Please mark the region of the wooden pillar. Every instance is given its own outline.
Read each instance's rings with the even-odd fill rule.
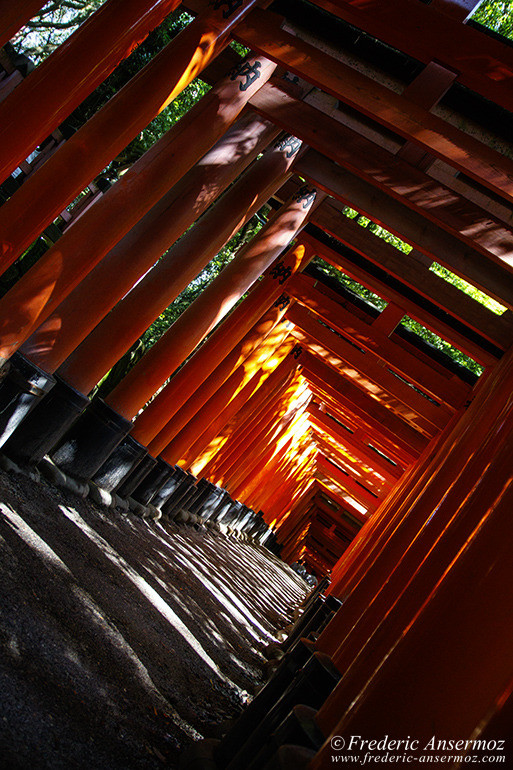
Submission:
[[[298,384],[297,371],[291,380],[287,382],[286,387],[279,388],[271,393],[263,401],[255,400],[245,419],[241,424],[222,463],[222,472],[223,486],[232,486],[245,472],[242,466],[244,460],[248,455],[255,463],[261,454],[267,450],[268,444],[263,438],[269,436],[277,420],[282,418],[294,397]]]
[[[59,374],[80,391],[87,393],[161,313],[198,274],[239,229],[265,202],[269,196],[289,175],[293,156],[287,157],[288,151],[278,143],[253,164],[240,178],[170,250],[154,267],[89,335],[59,369]],[[144,233],[135,240],[143,253],[151,249],[153,262],[159,254],[145,241]],[[174,216],[172,209],[165,213],[162,227],[167,229]],[[119,258],[108,267],[108,272],[117,265],[119,273]],[[67,306],[73,314],[71,301]],[[74,328],[68,323],[71,335]]]
[[[286,391],[295,376],[295,371],[297,367],[292,355],[289,354],[276,370],[263,384],[259,384],[258,390],[235,412],[229,428],[225,433],[225,440],[219,449],[219,441],[214,442],[214,448],[209,444],[207,448],[209,452],[206,456],[208,462],[202,473],[219,484],[224,484],[225,474],[233,462],[233,458],[240,451],[240,443],[244,443],[246,433],[256,424],[264,419],[266,409],[273,401]],[[205,454],[200,459],[200,463],[205,463]],[[196,464],[192,464],[191,469],[196,468]],[[243,390],[239,396],[245,395]],[[248,389],[253,383],[248,383]],[[191,451],[191,456],[195,447]]]
[[[175,369],[230,310],[241,296],[270,265],[301,229],[317,199],[317,190],[306,187],[284,205],[252,241],[243,247],[232,261],[187,309],[114,390],[106,400],[109,406],[130,420]],[[262,312],[261,304],[256,313],[250,313],[252,303],[247,303],[244,317],[247,324],[242,334],[246,332]],[[151,439],[170,417],[166,411],[157,427],[154,413],[149,427]],[[196,386],[207,374],[202,363],[192,376]],[[143,438],[140,420],[132,434],[142,443],[147,441],[147,432]],[[226,353],[228,342],[220,336],[221,359]],[[226,335],[232,345],[234,330],[231,325]],[[180,397],[185,400],[191,391],[180,389]],[[177,410],[184,401],[177,403],[174,397],[171,401]],[[189,366],[189,376],[193,370]]]
[[[11,0],[1,0],[0,5],[0,47],[3,47],[45,4],[45,0],[18,0],[14,2]]]
[[[285,381],[291,376],[291,372],[295,365],[292,358],[289,354],[272,372],[263,369],[255,374],[247,384],[198,438],[179,462],[181,466],[189,468],[194,475],[203,475],[210,478],[211,474],[217,472],[222,458],[228,450],[225,448],[257,399],[261,402],[266,398],[266,394],[284,386]]]
[[[206,264],[211,250],[194,249],[194,236],[189,232],[177,248],[165,255],[148,275],[142,278],[131,293],[126,295],[164,253],[250,164],[276,134],[272,126],[255,118],[248,110],[195,165],[116,245],[67,297],[25,343],[22,352],[44,370],[54,372],[90,333],[88,340],[74,357],[78,379],[72,378],[73,361],[67,361],[68,378],[80,390],[87,393],[159,314],[178,295]],[[255,165],[233,186],[238,190],[243,203],[245,199],[241,189],[246,179],[247,193],[260,190],[259,177],[263,171]],[[101,321],[116,304],[115,309],[102,324]],[[212,222],[213,216],[210,212],[204,219]],[[235,206],[231,219],[238,213]],[[185,252],[186,242],[190,249]]]
[[[300,243],[274,264],[257,286],[253,287],[250,293],[228,319],[214,331],[209,339],[191,358],[173,378],[170,382],[136,420],[134,435],[138,441],[147,445],[171,418],[190,395],[223,358],[227,350],[237,343],[262,314],[275,302],[280,298],[284,285],[283,279],[290,269],[291,273],[305,265],[312,256]],[[258,239],[254,245],[258,246]]]
[[[240,446],[240,451],[233,459],[233,465],[230,471],[225,472],[225,486],[230,491],[237,489],[259,461],[271,456],[274,450],[273,444],[296,417],[298,411],[305,408],[305,398],[309,398],[309,393],[305,395],[306,387],[297,376],[284,394],[273,407],[266,419],[247,432],[244,444]]]
[[[283,506],[283,500],[286,499],[289,507],[291,495],[305,475],[305,470],[309,465],[309,456],[311,452],[311,440],[306,434],[307,418],[304,412],[299,412],[288,429],[284,431],[281,439],[277,441],[273,457],[265,462],[261,469],[255,468],[255,476],[246,478],[243,483],[244,487],[235,493],[254,507],[258,507],[265,511],[265,519],[269,524],[275,515],[275,523],[278,523],[284,511],[277,515],[276,511]]]
[[[429,471],[435,458],[443,457],[444,447],[448,446],[447,441],[462,415],[460,411],[451,422],[425,450],[415,463],[403,476],[377,510],[356,535],[351,545],[334,567],[329,592],[340,598],[344,597],[349,587],[348,581],[356,581],[356,572],[363,574],[371,558],[381,546],[397,521],[394,517],[402,504],[420,490],[429,477]]]
[[[251,494],[262,482],[260,489],[261,497],[267,497],[266,485],[271,479],[277,480],[276,468],[282,462],[293,461],[294,442],[298,448],[307,429],[308,417],[305,413],[306,404],[301,392],[296,392],[296,396],[290,409],[283,415],[274,420],[271,428],[255,448],[255,452],[246,454],[247,461],[240,468],[233,481],[229,483],[230,488],[235,496]]]
[[[498,711],[506,693],[510,691],[513,672],[510,653],[513,629],[510,620],[513,579],[513,566],[510,556],[510,515],[513,496],[511,481],[511,453],[513,449],[512,369],[492,390],[501,405],[476,457],[467,456],[466,467],[453,482],[453,495],[459,499],[456,509],[452,500],[454,518],[434,548],[431,557],[420,564],[402,601],[408,600],[410,612],[403,614],[394,609],[395,638],[378,666],[353,683],[354,698],[346,701],[348,671],[337,688],[319,711],[318,720],[325,733],[381,736],[387,734],[408,735],[426,745],[433,735],[438,739],[475,739]],[[316,757],[311,768],[324,768],[328,751],[327,745]],[[467,434],[482,433],[482,426],[477,420]],[[452,466],[454,457],[451,452],[444,462]]]
[[[419,474],[415,485],[406,496],[399,499],[397,508],[389,518],[388,537],[385,529],[373,560],[369,559],[365,569],[349,571],[343,591],[350,591],[342,608],[318,639],[319,648],[333,656],[340,666],[346,666],[370,638],[375,652],[365,657],[369,666],[408,624],[421,604],[472,534],[486,508],[486,494],[493,500],[494,490],[489,470],[505,436],[509,439],[508,428],[513,422],[509,387],[513,377],[513,354],[509,353],[499,364],[428,466]],[[480,483],[480,474],[486,475],[487,483]],[[389,621],[382,621],[389,613]],[[351,685],[358,686],[357,678]],[[481,499],[484,489],[485,501]]]
[[[188,450],[228,403],[251,379],[256,372],[263,366],[268,358],[272,359],[271,365],[276,366],[279,362],[293,346],[293,341],[289,339],[275,359],[275,350],[288,334],[287,325],[279,322],[279,309],[271,308],[275,312],[266,313],[262,321],[253,328],[194,393],[174,417],[160,432],[148,446],[149,453],[156,457],[160,453],[169,464],[174,465]]]
[[[180,0],[107,0],[98,10],[87,18],[69,38],[19,84],[0,106],[0,180],[4,180],[66,118],[113,70],[165,17],[180,5]],[[11,15],[16,14],[18,22],[27,5],[37,11],[43,2],[7,1]],[[0,6],[0,17],[4,26],[8,18]],[[0,35],[0,47],[4,44],[1,30]]]
[[[198,16],[81,128],[35,173],[23,185],[2,208],[0,218],[2,266],[6,269],[30,244],[34,239],[134,137],[182,91],[229,42],[230,33],[243,16],[256,4],[258,0],[243,0],[226,14],[224,6],[210,7]],[[214,109],[201,120],[201,130],[187,136],[187,145],[195,146],[215,114],[215,109],[223,98],[223,93],[214,95]],[[259,73],[257,68],[239,81],[245,83]],[[179,151],[173,160],[179,167],[183,159]],[[260,56],[263,71],[270,63]],[[207,150],[208,146],[203,148],[197,158]],[[122,209],[117,213],[123,222]],[[180,121],[182,130],[187,127]],[[248,90],[254,90],[254,82]]]
[[[395,566],[395,561],[415,537],[425,523],[425,517],[429,515],[425,506],[436,507],[464,463],[467,451],[465,447],[469,416],[468,412],[459,419],[453,419],[450,430],[443,434],[442,439],[433,446],[436,452],[426,454],[425,461],[419,463],[412,471],[411,480],[406,479],[404,486],[400,486],[396,495],[392,494],[390,501],[385,500],[382,512],[376,518],[376,525],[370,525],[371,538],[363,541],[363,550],[358,553],[351,565],[347,564],[341,575],[338,571],[332,583],[331,592],[340,597],[352,592],[362,578],[371,593],[386,572]],[[448,453],[453,451],[453,446],[462,447],[459,454],[455,453],[453,464],[449,467],[444,461]],[[424,506],[411,506],[418,499],[424,500]],[[478,440],[471,445],[477,448]],[[475,412],[472,408],[470,420]]]
[[[274,457],[262,477],[265,486],[261,486],[255,490],[243,490],[237,497],[254,509],[261,509],[264,513],[264,520],[270,526],[277,527],[281,517],[290,504],[305,474],[305,468],[308,464],[305,459],[308,448],[303,441],[294,447],[294,439],[289,437],[278,455]],[[294,454],[289,453],[294,448]]]
[[[305,427],[307,420],[303,405],[294,410],[292,414],[281,420],[272,433],[267,448],[259,455],[248,457],[248,461],[243,466],[243,472],[239,477],[238,483],[230,486],[232,494],[236,499],[246,499],[253,494],[254,498],[254,504],[261,508],[265,506],[265,502],[281,482],[285,481],[288,474],[279,473],[278,470],[283,463],[289,470],[293,462],[291,455],[300,445],[297,437]],[[262,485],[255,494],[255,489],[260,484]]]
[[[234,121],[246,103],[250,93],[269,77],[276,66],[265,60],[250,60],[258,70],[258,76],[249,82],[242,70],[223,80],[179,121],[112,187],[66,231],[59,240],[0,301],[0,316],[3,320],[0,332],[0,357],[8,358],[106,254],[130,229],[192,166],[220,137]],[[14,223],[4,211],[27,188],[27,183],[0,209],[0,221],[7,227]],[[41,173],[70,144],[70,140],[41,167]],[[30,211],[38,211],[38,202],[29,196]],[[5,244],[15,243],[7,233]],[[20,224],[20,233],[30,226]],[[51,183],[47,180],[48,190],[53,191]],[[93,252],[90,246],[91,242],[95,244]],[[67,178],[63,168],[63,178]]]
[[[301,494],[281,505],[276,524],[277,533],[279,541],[284,547],[281,557],[287,560],[286,552],[295,548],[298,541],[298,535],[303,532],[308,525],[312,514],[312,504],[310,487],[315,482],[309,479],[298,488]]]

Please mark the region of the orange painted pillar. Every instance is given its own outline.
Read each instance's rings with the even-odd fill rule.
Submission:
[[[240,411],[232,412],[232,418],[221,438],[225,439],[219,450],[219,436],[215,441],[208,444],[205,453],[197,459],[204,464],[206,456],[208,463],[201,473],[222,486],[225,480],[225,471],[232,466],[234,453],[240,452],[240,443],[245,441],[246,433],[257,423],[265,418],[267,408],[282,394],[287,390],[295,376],[296,365],[290,353],[268,379],[262,384],[258,383],[258,390],[251,395],[248,400],[241,405]],[[226,415],[220,415],[224,428]],[[190,456],[194,456],[195,446],[190,449]],[[245,389],[238,396],[245,397]],[[191,472],[196,467],[194,462],[191,466]],[[253,386],[253,382],[249,382],[247,389]],[[186,463],[182,467],[188,467]]]
[[[297,535],[303,529],[311,514],[311,502],[308,498],[304,506],[301,502],[309,493],[309,488],[313,482],[310,473],[312,476],[315,468],[315,460],[311,458],[305,464],[305,473],[306,477],[298,487],[298,493],[296,494],[284,504],[278,499],[277,503],[279,510],[275,514],[271,508],[270,515],[277,517],[276,527],[279,540],[284,546],[288,546],[297,542]]]
[[[299,484],[296,491],[293,496],[288,498],[288,505],[278,504],[277,518],[275,526],[281,545],[286,548],[288,537],[283,535],[286,524],[289,523],[289,530],[296,529],[299,524],[310,514],[311,508],[311,502],[309,492],[309,487],[312,483],[312,480]],[[289,516],[285,517],[288,508]],[[273,515],[272,509],[269,515]],[[283,559],[283,549],[281,553]]]
[[[257,77],[249,81],[243,69],[223,80],[179,121],[114,185],[69,228],[59,240],[0,301],[0,356],[7,359],[36,327],[40,325],[70,292],[130,229],[191,167],[220,137],[237,117],[253,91],[269,77],[276,65],[264,60],[249,60],[258,68]],[[0,221],[4,216],[4,210],[26,188],[27,183],[0,209]],[[45,170],[59,151],[40,169]],[[192,142],[190,131],[199,128]]]
[[[440,463],[452,446],[443,441],[442,447],[432,461],[419,475],[415,474],[416,483],[399,497],[396,504],[392,502],[381,519],[381,527],[370,533],[367,542],[368,548],[366,554],[360,553],[353,566],[342,574],[337,573],[330,592],[340,597],[350,594],[362,579],[370,587],[376,581],[381,582],[386,571],[394,565],[396,561],[425,524],[426,510],[412,505],[419,497],[424,500],[425,506],[435,508],[458,473],[464,460],[464,449],[451,468]],[[462,426],[456,425],[449,438],[460,446],[458,435],[466,420],[464,414]]]
[[[180,5],[180,0],[107,0],[102,6],[79,26],[77,30],[19,84],[0,106],[0,181],[4,180],[72,112],[155,27],[170,13]],[[23,15],[26,21],[44,3],[7,0],[11,15],[15,15],[17,24]],[[0,31],[0,47],[4,44],[2,40],[3,28],[8,19],[1,6],[5,4],[4,0],[0,6],[0,16],[2,27]]]
[[[204,13],[200,14],[66,142],[33,174],[2,208],[0,218],[2,267],[6,269],[32,242],[42,231],[127,144],[188,85],[229,42],[230,32],[257,2],[257,0],[243,0],[237,6],[233,5],[227,14],[223,5],[208,8]],[[192,145],[201,140],[201,133],[209,126],[219,102],[214,98],[214,112],[206,113],[201,132],[196,132],[193,143],[189,133],[187,142]],[[181,153],[177,153],[175,163],[181,164]],[[123,220],[122,207],[117,215]],[[204,147],[198,158],[209,148]]]
[[[289,354],[271,373],[264,370],[257,372],[247,384],[199,437],[180,461],[180,466],[189,468],[193,475],[210,477],[210,473],[216,471],[225,452],[225,448],[245,417],[249,414],[258,398],[261,403],[266,398],[266,394],[278,388],[284,387],[295,365]]]
[[[512,411],[509,404],[502,412],[501,420],[476,452],[469,458],[464,472],[460,474],[431,519],[430,526],[422,530],[407,550],[386,582],[371,603],[366,606],[358,621],[333,654],[333,660],[339,670],[347,672],[343,687],[337,696],[338,704],[347,697],[349,702],[358,694],[362,680],[367,681],[414,618],[431,595],[437,583],[457,560],[463,546],[475,536],[483,522],[483,516],[493,500],[493,488],[481,478],[483,470],[489,474],[487,466],[492,464],[495,453],[501,451],[507,443],[511,446],[512,413],[507,419],[506,414]],[[493,476],[488,481],[495,481]]]
[[[247,435],[245,445],[236,462],[231,474],[226,474],[225,486],[230,491],[237,489],[248,474],[253,472],[256,463],[265,456],[271,456],[274,450],[273,444],[290,425],[300,410],[305,408],[305,402],[311,394],[305,394],[306,387],[296,378],[269,415],[268,419],[253,432]]]
[[[510,551],[511,509],[513,502],[511,459],[513,448],[513,421],[512,380],[510,376],[495,392],[503,404],[486,441],[478,463],[469,462],[468,471],[455,485],[459,490],[458,526],[454,531],[453,547],[460,542],[451,562],[438,564],[433,550],[433,559],[424,564],[432,582],[427,594],[423,564],[411,584],[411,593],[417,593],[418,610],[408,624],[397,630],[397,639],[377,669],[361,678],[356,696],[350,701],[338,698],[345,686],[344,679],[319,711],[318,720],[325,734],[376,736],[393,735],[410,736],[424,747],[433,735],[438,739],[476,739],[498,711],[511,687],[513,672],[510,652],[513,641],[513,626],[511,622],[511,603],[513,599],[513,564]],[[323,768],[332,750],[327,743],[311,764],[311,769]],[[472,520],[470,527],[463,525],[468,515]],[[417,580],[423,585],[421,595],[416,588]]]
[[[218,276],[187,309],[129,373],[107,398],[106,403],[127,419],[131,419],[180,364],[228,312],[257,279],[270,265],[301,229],[314,205],[323,197],[311,188],[304,188],[284,205],[251,242],[244,246]],[[166,413],[157,429],[154,415],[150,427],[152,439],[155,430],[161,428],[168,418]],[[139,441],[144,444],[147,436],[141,437],[140,422],[132,434]],[[179,403],[174,399],[176,409],[180,407],[189,394],[187,390],[180,393],[183,400]],[[241,336],[247,331],[256,319],[253,313]],[[234,330],[230,321],[229,337],[232,341]],[[199,372],[202,380],[206,375],[202,365]],[[221,347],[223,357],[226,350],[226,343],[224,340]],[[198,385],[198,371],[192,379]],[[259,307],[256,317],[262,313]]]
[[[238,428],[221,460],[221,464],[217,472],[221,474],[223,486],[228,485],[234,473],[240,470],[243,459],[248,449],[248,444],[255,448],[254,456],[256,457],[256,442],[273,424],[277,416],[283,413],[283,400],[288,400],[294,392],[297,385],[297,373],[282,386],[269,392],[263,400],[255,399],[254,403],[248,403],[248,411]],[[265,450],[266,446],[261,443],[259,449]]]
[[[230,489],[232,496],[260,509],[265,509],[265,500],[279,488],[279,484],[283,482],[283,474],[278,474],[278,469],[291,463],[290,453],[293,449],[294,436],[290,433],[296,425],[301,424],[301,418],[305,415],[296,415],[292,420],[287,420],[288,424],[282,425],[273,438],[274,445],[271,450],[261,452],[254,458],[249,456],[243,464],[246,474],[238,485]],[[254,494],[254,488],[251,483],[253,479],[253,472],[259,475],[266,487],[260,489],[260,494]],[[252,498],[252,503],[248,502]]]
[[[149,453],[155,456],[162,453],[162,457],[171,465],[175,464],[219,414],[229,401],[237,395],[264,364],[268,358],[274,359],[275,349],[282,343],[288,332],[287,323],[279,323],[278,313],[284,313],[277,308],[272,308],[273,313],[266,313],[261,323],[257,324],[229,354],[226,358],[200,386],[173,418],[160,432],[148,446]],[[293,347],[293,341],[289,340],[283,352],[282,357]]]
[[[209,430],[213,423],[217,424],[216,413],[219,419],[226,422],[227,416],[231,412],[230,405],[239,406],[243,398],[248,398],[265,376],[265,370],[262,366],[257,372],[244,376],[240,366],[205,405],[205,419],[203,420],[203,410],[195,415],[191,422],[184,427],[170,444],[162,451],[161,456],[169,463],[178,463],[184,468],[195,459],[195,442],[204,436],[205,430]],[[283,354],[292,346],[288,343]],[[217,414],[215,410],[217,406]]]
[[[293,511],[297,513],[292,522],[293,526],[290,531],[286,536],[282,535],[280,528],[277,532],[277,539],[282,547],[280,557],[289,564],[297,559],[305,541],[308,531],[308,520],[311,515],[310,505],[301,514],[301,509]],[[288,519],[284,521],[287,523]]]
[[[298,475],[297,485],[287,494],[285,500],[283,495],[277,497],[266,510],[266,520],[275,528],[278,541],[282,547],[281,558],[288,561],[288,550],[297,547],[298,536],[306,531],[302,512],[301,501],[303,496],[308,496],[308,489],[312,482],[314,468],[311,462],[302,469],[302,473]],[[286,527],[288,523],[291,535],[287,534]],[[310,513],[308,506],[305,516],[309,517]]]
[[[465,485],[473,483],[476,477],[475,458],[479,457],[485,467],[481,452],[483,445],[496,423],[509,399],[508,382],[513,381],[513,356],[510,352],[501,360],[451,434],[410,493],[404,500],[400,501],[389,537],[385,538],[365,571],[349,574],[343,591],[351,591],[344,603],[343,612],[338,613],[318,640],[321,649],[329,654],[334,654],[349,630],[356,623],[362,612],[379,593],[384,582],[389,579],[397,592],[392,574],[406,554],[424,554],[440,535],[440,527],[445,527],[459,504],[458,500],[466,497]],[[408,571],[412,574],[411,562],[406,561]],[[395,577],[404,573],[400,570]]]
[[[275,528],[279,542],[283,545],[286,541],[287,525],[291,531],[300,519],[297,509],[300,503],[302,496],[307,495],[307,491],[315,472],[315,465],[310,452],[306,451],[304,460],[291,478],[289,489],[285,484],[280,486],[276,495],[264,503],[265,507],[265,519],[267,523]]]
[[[290,425],[280,432],[274,441],[275,445],[272,455],[263,458],[259,463],[254,466],[254,474],[248,475],[234,492],[235,497],[249,501],[249,505],[262,509],[270,516],[268,508],[271,502],[276,501],[277,493],[290,495],[291,489],[295,488],[301,475],[301,467],[304,461],[304,456],[310,449],[309,439],[298,438],[298,432],[304,430],[307,421],[304,412],[299,412]]]
[[[294,156],[279,141],[247,170],[240,178],[168,252],[154,267],[89,335],[59,369],[59,374],[81,392],[87,393],[162,312],[197,275],[239,229],[265,202],[273,191],[287,179]],[[68,339],[76,337],[73,324],[73,295],[78,292],[80,305],[84,305],[84,294],[78,286],[66,306]],[[136,239],[135,249],[143,253],[152,252],[151,258],[154,262],[159,255],[144,231]],[[45,360],[55,363],[65,351],[60,352],[61,345],[57,343]],[[173,207],[163,213],[162,227],[168,229],[174,218]],[[109,274],[113,268],[122,269],[118,256],[107,268]],[[85,289],[89,298],[94,274]],[[97,272],[105,273],[100,264]],[[88,314],[92,323],[94,312]]]
[[[308,425],[306,417],[302,412],[295,421],[290,432],[291,443],[287,442],[288,451],[281,453],[281,459],[276,463],[272,460],[262,471],[260,484],[254,484],[252,480],[248,479],[250,486],[245,494],[250,494],[252,500],[266,511],[266,521],[271,523],[274,515],[276,527],[286,509],[290,509],[292,497],[298,487],[310,473],[312,466],[312,446],[310,437],[305,429]]]
[[[352,660],[354,651],[359,650],[372,637],[372,658],[379,658],[380,650],[386,655],[390,637],[394,639],[397,629],[401,629],[410,622],[424,596],[429,594],[436,580],[457,556],[460,549],[480,523],[482,511],[486,506],[475,502],[478,497],[474,495],[472,505],[466,503],[468,487],[472,488],[490,459],[499,447],[500,436],[504,429],[502,425],[498,431],[491,430],[488,438],[483,441],[478,449],[467,457],[466,464],[437,506],[428,526],[422,528],[398,561],[385,583],[381,586],[351,629],[351,633],[333,654],[334,660],[341,670]],[[485,504],[488,490],[485,485],[481,497]],[[414,506],[423,507],[422,494]],[[383,608],[388,608],[387,619],[383,622]],[[365,665],[370,662],[367,655]]]
[[[193,236],[188,233],[185,241],[191,245],[187,254],[184,250],[184,243],[161,259],[151,274],[142,279],[129,297],[120,301],[173,243],[179,238],[238,175],[246,169],[278,132],[273,126],[247,111],[195,165],[121,240],[81,282],[31,336],[21,348],[24,355],[46,371],[54,372],[118,302],[116,309],[94,333],[76,357],[80,376],[89,375],[85,381],[75,383],[87,393],[90,389],[159,314],[188,284],[206,264],[208,253],[197,249],[193,252]],[[245,178],[250,189],[258,183],[258,169],[255,165],[235,186],[240,190]]]
[[[289,465],[283,457],[280,463],[277,457],[273,462],[269,470],[269,475],[265,482],[266,483],[265,494],[263,494],[264,490],[260,490],[261,494],[248,494],[244,493],[236,497],[254,510],[262,510],[264,514],[264,521],[270,526],[273,519],[277,522],[280,519],[269,512],[269,505],[275,500],[278,495],[286,495],[289,501],[297,487],[298,479],[294,474],[294,469],[290,457],[288,460]],[[276,475],[271,472],[273,467],[277,468]],[[283,449],[287,450],[287,444]]]
[[[173,416],[199,385],[261,316],[279,298],[284,286],[284,276],[304,266],[311,258],[312,254],[300,244],[291,249],[283,259],[277,260],[268,273],[251,291],[241,304],[233,312],[212,334],[209,339],[173,377],[171,381],[159,394],[136,420],[133,435],[140,443],[147,445]],[[253,240],[238,253],[236,260],[240,260],[238,264],[234,261],[230,264],[231,274],[236,273],[239,264],[243,264],[245,254],[250,256],[253,249],[258,256],[266,258],[266,243],[273,234],[272,230],[275,220],[271,220]],[[189,316],[193,322],[195,313],[201,315],[203,304],[197,301],[180,318],[170,329],[178,331],[183,326],[182,317],[187,325]],[[226,267],[215,281],[222,281]],[[211,299],[214,292],[209,286],[210,294],[207,298],[208,303]],[[197,311],[192,307],[198,303]],[[216,283],[211,284],[215,291]],[[182,356],[186,355],[187,347]]]
[[[273,479],[277,482],[276,468],[282,461],[286,461],[301,433],[305,431],[308,419],[304,412],[306,404],[300,402],[289,415],[284,416],[275,426],[259,452],[258,447],[253,455],[246,455],[246,462],[242,463],[241,472],[229,486],[234,497],[238,499],[240,495],[244,495],[244,499],[253,492],[258,485],[262,484],[260,491],[266,497],[265,483]]]
[[[11,0],[1,0],[0,5],[0,47],[3,47],[14,35],[17,32],[45,5],[45,0],[16,0],[16,3]]]
[[[414,493],[414,489],[421,489],[427,478],[426,473],[431,466],[436,456],[442,456],[445,443],[460,419],[462,413],[458,413],[435,440],[431,442],[413,466],[405,472],[397,484],[372,516],[359,531],[348,549],[334,567],[332,574],[332,582],[328,592],[340,597],[344,596],[348,589],[347,579],[356,580],[356,571],[363,573],[370,558],[380,547],[397,521],[397,513],[405,500]]]

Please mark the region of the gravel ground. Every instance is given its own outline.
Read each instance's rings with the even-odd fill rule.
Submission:
[[[25,476],[0,474],[0,769],[25,768],[128,770],[132,768],[176,767],[178,753],[195,738],[218,736],[222,723],[235,716],[262,679],[265,661],[262,650],[288,622],[309,589],[289,568],[266,551],[218,533],[151,522],[104,508]]]

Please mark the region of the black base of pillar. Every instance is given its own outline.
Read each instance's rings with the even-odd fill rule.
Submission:
[[[301,704],[294,707],[274,731],[269,740],[260,750],[246,770],[259,770],[263,768],[280,767],[280,765],[275,765],[270,761],[280,756],[280,748],[286,746],[308,749],[311,756],[322,747],[325,739],[315,721],[316,710]]]
[[[208,493],[202,502],[201,509],[195,512],[202,516],[202,518],[205,522],[214,520],[215,510],[221,495],[223,494],[223,491],[211,483],[208,489]]]
[[[298,620],[289,636],[282,645],[282,648],[285,652],[300,638],[318,630],[326,625],[326,620],[331,618],[341,605],[341,601],[332,596],[326,597],[319,595],[315,601],[309,605],[303,614]]]
[[[184,479],[188,478],[187,474],[178,466],[169,467],[171,471],[164,483],[156,493],[152,500],[152,504],[161,509],[164,505],[175,493]]]
[[[116,490],[117,494],[124,498],[132,496],[133,493],[156,464],[157,459],[148,454],[141,459],[137,464],[127,475],[118,486]]]
[[[322,653],[315,652],[305,665],[298,673],[293,681],[276,704],[253,729],[238,752],[226,765],[227,770],[238,770],[243,767],[248,769],[260,750],[268,741],[272,734],[295,705],[302,704],[318,709],[333,690],[340,679],[340,674],[333,665],[330,658]]]
[[[111,492],[120,487],[128,476],[144,459],[148,452],[147,448],[128,435],[116,448],[93,477],[93,481],[99,486],[107,491]]]
[[[295,770],[308,770],[311,761],[316,753],[313,749],[291,744],[287,744],[280,747],[276,753],[271,758],[262,770],[290,770],[292,767]]]
[[[89,404],[89,398],[74,388],[56,375],[54,387],[30,412],[4,445],[3,450],[7,456],[19,462],[31,464],[39,462],[44,456],[48,454]]]
[[[89,481],[131,429],[132,423],[119,415],[101,399],[95,399],[66,434],[51,455],[55,463],[65,472],[76,478]]]
[[[160,458],[157,458],[157,462],[135,490],[132,495],[135,500],[141,504],[146,505],[152,500],[162,487],[168,480],[173,473],[174,468]]]
[[[197,493],[195,479],[191,478],[192,479],[187,478],[178,490],[174,493],[162,504],[161,508],[163,513],[170,518],[175,518],[177,514],[179,515],[181,510],[188,512],[189,510],[189,505],[196,497]]]
[[[55,383],[55,378],[50,374],[44,371],[17,352],[11,358],[7,364],[8,370],[0,385],[0,446],[3,446],[25,418],[46,394],[51,390]]]
[[[314,652],[314,644],[302,638],[295,647],[285,657],[281,662],[271,678],[258,693],[254,699],[249,703],[215,750],[215,757],[220,767],[224,767],[240,749],[249,735],[275,705],[290,685],[298,671],[303,667]]]

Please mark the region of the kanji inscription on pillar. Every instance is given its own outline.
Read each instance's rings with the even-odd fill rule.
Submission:
[[[213,5],[214,10],[217,10],[223,6],[228,6],[222,13],[223,18],[228,19],[234,12],[238,8],[242,5],[243,0],[214,0]]]
[[[303,209],[307,209],[315,200],[317,192],[314,188],[309,187],[305,185],[301,187],[293,197],[293,199],[299,202],[303,201]]]
[[[240,82],[239,87],[240,91],[244,91],[258,79],[259,79],[260,75],[261,62],[255,61],[252,65],[248,62],[243,62],[234,69],[231,74],[230,77],[232,81],[239,77],[245,78],[245,81]]]
[[[294,156],[298,151],[302,145],[302,141],[293,135],[289,135],[276,143],[275,148],[283,151],[287,150],[284,157],[290,158]]]
[[[275,302],[273,306],[274,307],[278,307],[280,310],[284,310],[290,303],[290,297],[283,293],[278,298]]]
[[[281,259],[272,269],[269,274],[275,279],[279,279],[279,283],[282,284],[284,283],[286,279],[290,277],[292,273],[292,270],[290,266],[286,266]]]

